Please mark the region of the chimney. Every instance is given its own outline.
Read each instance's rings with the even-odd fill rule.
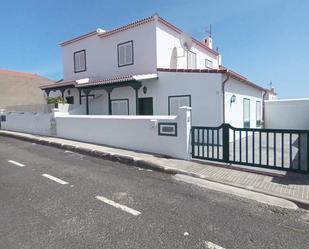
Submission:
[[[212,38],[210,37],[208,37],[204,39],[204,44],[211,49],[213,48],[212,43]]]

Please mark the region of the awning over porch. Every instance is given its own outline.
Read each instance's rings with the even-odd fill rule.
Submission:
[[[105,90],[108,94],[109,114],[111,114],[111,93],[114,88],[125,87],[130,86],[135,90],[136,100],[136,113],[137,115],[139,110],[138,101],[138,90],[142,87],[141,81],[146,80],[155,79],[159,77],[156,73],[154,74],[149,74],[133,75],[118,77],[107,79],[92,79],[86,78],[77,80],[65,81],[59,81],[49,85],[41,86],[41,90],[45,91],[48,97],[50,92],[59,90],[64,98],[64,92],[66,89],[75,88],[79,90],[79,99],[81,105],[81,92],[83,91],[86,97],[86,113],[89,114],[89,104],[88,97],[91,91],[101,89]]]

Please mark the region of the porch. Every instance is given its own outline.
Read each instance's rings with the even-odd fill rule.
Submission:
[[[59,92],[64,100],[66,98],[67,103],[72,105],[72,109],[78,114],[117,115],[153,115],[153,99],[149,97],[141,96],[141,92],[146,93],[147,91],[147,87],[144,83],[158,78],[157,74],[146,74],[142,75],[137,75],[122,77],[118,77],[113,79],[95,80],[90,81],[89,79],[85,79],[73,81],[59,81],[54,84],[40,87],[46,93],[47,97],[54,96],[59,96]],[[90,112],[90,108],[94,109]]]

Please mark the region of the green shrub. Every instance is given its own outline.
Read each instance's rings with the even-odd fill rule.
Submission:
[[[66,101],[63,97],[59,96],[57,97],[47,97],[47,104],[56,104],[60,103],[61,104],[65,104],[66,102]]]

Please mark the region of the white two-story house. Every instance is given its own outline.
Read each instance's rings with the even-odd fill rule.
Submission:
[[[259,127],[262,119],[264,97],[268,96],[268,90],[251,82],[244,77],[226,68],[221,65],[221,55],[212,48],[212,39],[208,38],[201,42],[188,36],[177,27],[156,14],[149,17],[109,31],[100,29],[61,43],[63,59],[63,79],[54,84],[41,87],[48,95],[61,94],[71,106],[70,113],[75,114],[106,115],[177,115],[180,106],[192,106],[192,125],[217,126],[225,122],[237,127]]]

